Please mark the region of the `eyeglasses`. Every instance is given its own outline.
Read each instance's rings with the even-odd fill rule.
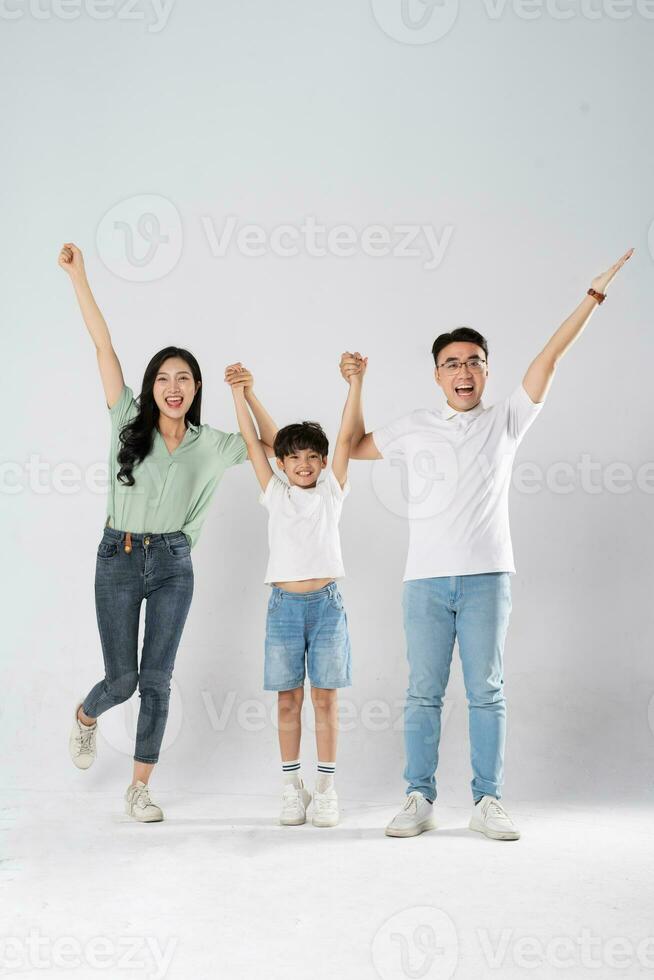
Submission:
[[[447,374],[452,375],[456,374],[465,364],[471,372],[478,373],[483,371],[486,364],[486,360],[477,356],[474,356],[462,361],[455,359],[449,359],[437,366]]]

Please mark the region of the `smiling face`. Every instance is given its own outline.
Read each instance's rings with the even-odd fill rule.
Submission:
[[[156,404],[161,414],[172,420],[183,419],[190,408],[201,383],[195,382],[189,365],[179,357],[172,357],[165,360],[161,365],[154,380],[153,395]]]
[[[444,391],[449,405],[458,411],[466,411],[476,406],[481,399],[488,374],[485,352],[482,347],[474,343],[461,341],[448,344],[440,351],[435,372],[435,380]],[[472,358],[478,358],[483,361],[482,370],[472,370],[467,362]],[[460,366],[455,372],[447,369],[455,362],[459,362]]]
[[[321,471],[327,466],[327,456],[322,457],[315,449],[299,449],[281,458],[277,458],[277,466],[285,472],[290,484],[306,489],[315,487],[317,481]]]

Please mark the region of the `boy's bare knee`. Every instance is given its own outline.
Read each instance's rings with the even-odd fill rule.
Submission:
[[[278,692],[278,705],[280,710],[292,712],[297,712],[302,708],[304,697],[304,688],[297,688],[291,690]]]
[[[337,690],[333,689],[326,689],[311,687],[311,697],[314,708],[326,710],[332,706],[337,700]]]

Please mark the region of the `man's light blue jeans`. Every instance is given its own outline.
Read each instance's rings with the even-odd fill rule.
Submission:
[[[510,576],[507,571],[482,574],[418,579],[405,582],[403,596],[404,623],[409,667],[409,683],[404,717],[407,793],[417,790],[432,802],[436,797],[435,774],[438,762],[442,702],[448,682],[455,637],[458,642],[468,703],[473,797],[475,801],[487,794],[501,799],[505,734],[505,702],[503,690],[503,649],[511,608]]]

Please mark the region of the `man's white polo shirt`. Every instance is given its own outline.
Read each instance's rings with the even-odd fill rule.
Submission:
[[[542,407],[542,403],[533,403],[521,384],[510,397],[486,409],[481,402],[471,410],[460,412],[447,405],[443,410],[416,410],[373,432],[374,443],[385,459],[390,459],[406,499],[409,522],[409,545],[404,580],[515,570],[509,523],[508,498],[513,463],[519,443]]]

